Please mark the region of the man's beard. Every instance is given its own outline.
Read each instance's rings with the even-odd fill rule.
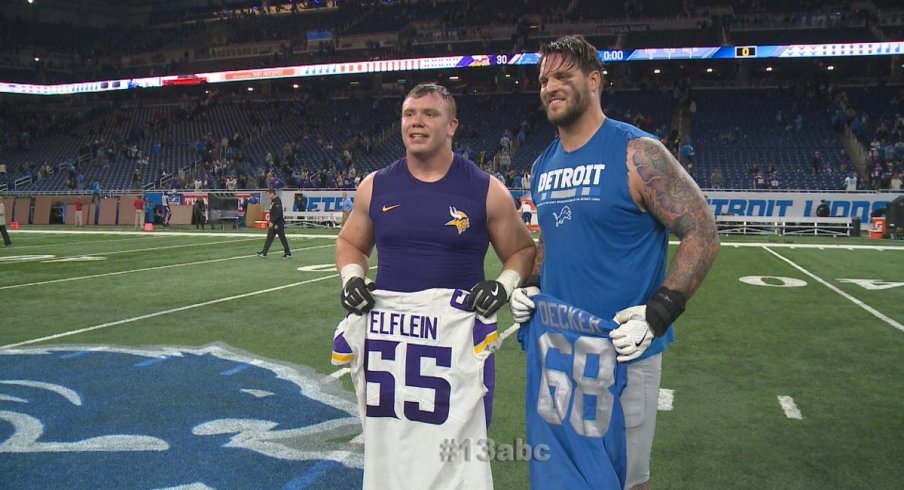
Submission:
[[[563,112],[555,116],[551,115],[547,107],[546,109],[547,117],[549,122],[559,127],[567,127],[573,125],[581,116],[585,110],[587,105],[585,98],[581,92],[575,90],[574,95],[574,104],[569,106],[566,99],[566,110]]]

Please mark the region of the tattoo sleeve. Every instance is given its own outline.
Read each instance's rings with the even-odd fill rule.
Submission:
[[[544,258],[544,254],[545,250],[543,237],[541,232],[538,240],[536,254],[534,263],[533,268],[531,272],[532,275],[536,274],[540,274],[541,269]]]
[[[689,299],[702,282],[715,259],[720,248],[719,237],[714,218],[698,186],[662,144],[649,138],[637,138],[629,144],[628,159],[643,183],[640,194],[648,211],[681,241],[662,286],[685,293]]]

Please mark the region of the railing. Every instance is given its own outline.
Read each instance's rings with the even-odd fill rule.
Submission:
[[[854,218],[832,217],[804,217],[782,218],[738,216],[727,216],[721,215],[716,217],[716,223],[720,234],[734,234],[779,235],[842,236],[854,236],[860,232],[859,225],[854,224]]]

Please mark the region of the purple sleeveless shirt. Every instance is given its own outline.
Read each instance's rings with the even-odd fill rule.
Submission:
[[[452,288],[468,290],[484,279],[484,260],[490,243],[487,228],[486,202],[490,176],[472,162],[455,153],[451,167],[441,180],[430,183],[417,180],[409,171],[405,157],[376,172],[369,214],[373,223],[378,261],[376,284],[378,289],[402,292],[412,292],[432,288]]]

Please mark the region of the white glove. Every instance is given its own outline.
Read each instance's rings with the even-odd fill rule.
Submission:
[[[612,320],[620,326],[608,334],[618,354],[617,362],[626,362],[637,358],[643,354],[654,338],[654,334],[646,320],[646,305],[641,305],[625,309],[618,312]]]
[[[509,300],[512,315],[515,322],[522,324],[529,321],[536,307],[534,302],[529,298],[531,297],[540,294],[540,288],[533,286],[514,289]]]

